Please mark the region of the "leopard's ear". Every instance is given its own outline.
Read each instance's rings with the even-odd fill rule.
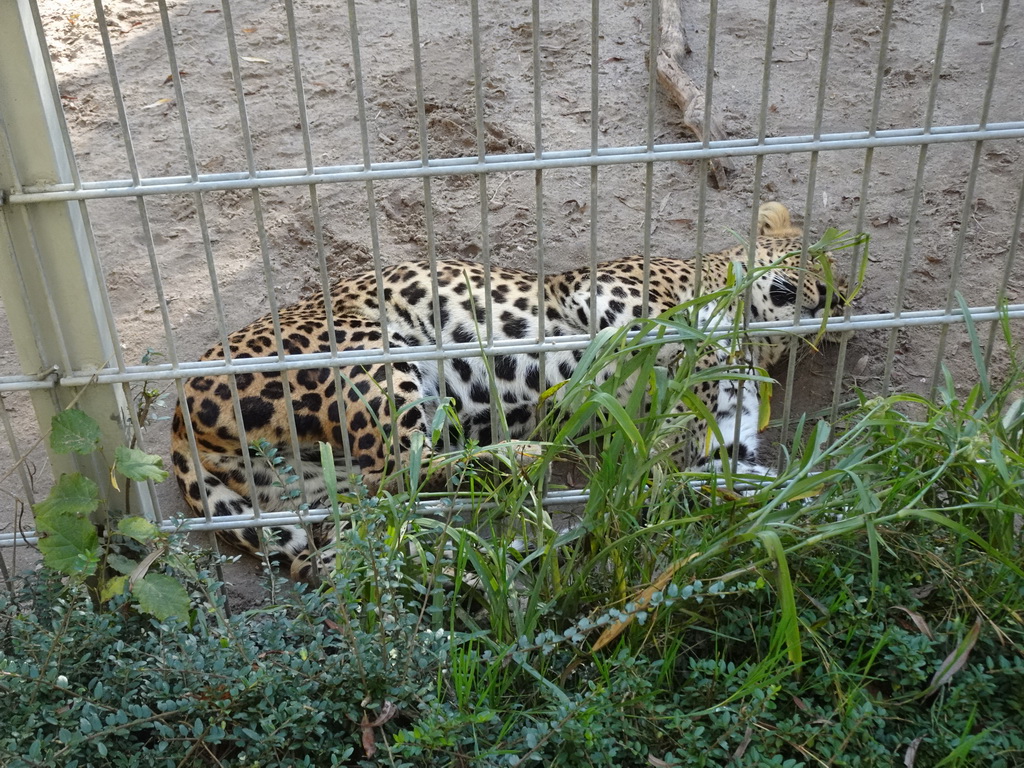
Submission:
[[[769,291],[769,295],[774,305],[778,307],[791,306],[796,303],[797,297],[797,285],[782,273],[775,271],[772,275],[772,279]]]
[[[783,204],[774,201],[760,205],[758,213],[758,236],[766,236],[792,238],[802,238],[802,230],[792,224],[790,212]]]

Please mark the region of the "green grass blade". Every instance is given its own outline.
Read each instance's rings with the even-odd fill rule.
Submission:
[[[790,572],[786,552],[778,535],[773,530],[761,530],[756,535],[776,565],[776,582],[781,615],[777,623],[776,637],[780,639],[786,648],[789,661],[799,669],[802,665],[803,659],[798,616],[795,601],[795,591]]]

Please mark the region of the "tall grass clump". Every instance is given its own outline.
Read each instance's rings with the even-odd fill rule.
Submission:
[[[447,458],[462,484],[443,494],[421,488],[437,465],[410,467],[406,493],[350,498],[332,511],[348,528],[337,544],[335,572],[316,590],[294,590],[286,602],[234,615],[223,610],[207,570],[193,569],[187,614],[157,617],[122,594],[98,610],[86,586],[44,573],[2,606],[0,645],[0,762],[5,765],[692,766],[753,765],[806,766],[1011,766],[1024,764],[1024,599],[1020,523],[1024,508],[1024,418],[1015,402],[1016,377],[992,389],[972,327],[980,383],[968,389],[946,379],[935,400],[909,394],[863,397],[835,424],[803,422],[785,452],[785,471],[775,478],[735,477],[725,456],[718,474],[681,469],[667,459],[685,442],[701,438],[706,411],[694,393],[706,378],[769,379],[739,368],[697,369],[713,344],[741,342],[737,328],[713,342],[688,323],[688,309],[644,322],[638,332],[605,330],[588,349],[573,379],[546,398],[540,455],[531,463],[516,462],[517,444],[491,449],[498,473],[474,462],[475,445]],[[544,505],[553,466],[569,462],[587,476],[588,499],[570,520]],[[417,513],[427,501],[439,514]]]

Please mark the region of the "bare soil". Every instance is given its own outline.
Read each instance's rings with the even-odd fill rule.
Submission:
[[[809,201],[808,234],[856,227],[859,215],[871,240],[867,279],[853,309],[859,314],[894,311],[907,252],[902,309],[945,308],[952,280],[971,305],[993,305],[1003,282],[1024,166],[1021,140],[933,145],[926,152],[917,220],[909,215],[922,149],[912,145],[863,150],[734,158],[729,188],[709,189],[702,223],[699,212],[700,166],[686,163],[658,163],[651,174],[650,251],[684,257],[732,245],[759,202],[777,198],[801,217]],[[597,210],[591,210],[590,169],[546,170],[539,213],[534,172],[435,178],[427,187],[421,179],[322,185],[315,190],[329,274],[346,274],[371,262],[370,197],[384,263],[425,256],[479,258],[484,247],[480,198],[484,194],[492,262],[534,270],[541,250],[548,272],[588,263],[593,226],[600,260],[644,251],[646,166],[618,165],[599,168]],[[528,3],[484,3],[479,24],[486,153],[589,148],[594,119],[600,147],[689,141],[678,108],[657,94],[651,136],[648,121],[650,6],[644,1],[601,2],[597,115],[591,112],[591,26],[588,8],[577,3],[543,3],[536,31]],[[765,135],[810,135],[819,123],[822,133],[868,130],[877,92],[877,129],[921,127],[926,123],[943,5],[937,0],[895,0],[888,30],[888,56],[879,78],[885,3],[837,0],[826,77],[821,77],[827,3],[780,2],[770,56]],[[184,110],[199,172],[245,171],[248,161],[229,59],[224,9],[214,0],[169,0],[168,11],[177,60],[169,63],[157,2],[107,0],[105,8],[136,161],[143,177],[190,174],[179,114]],[[184,195],[147,197],[156,268],[151,265],[136,200],[90,202],[89,212],[126,359],[138,362],[148,349],[193,360],[218,339],[218,320],[195,198]],[[270,290],[282,304],[317,290],[321,280],[310,188],[278,187],[254,195],[245,191],[210,192],[202,199],[226,324],[231,331],[266,311]],[[86,180],[130,178],[128,159],[91,1],[40,0],[41,15],[80,170]],[[1012,2],[1004,36],[997,47],[998,2],[957,2],[946,35],[932,125],[978,124],[986,90],[992,87],[989,122],[1021,120],[1020,82],[1024,73],[1024,6]],[[300,168],[306,164],[285,5],[279,1],[239,0],[230,6],[255,168]],[[350,164],[363,162],[349,13],[338,0],[297,0],[294,13],[313,164]],[[356,0],[370,160],[420,160],[421,138],[409,8],[403,3]],[[424,0],[418,14],[426,148],[430,157],[474,156],[477,146],[473,34],[469,3]],[[731,138],[758,136],[768,22],[765,2],[733,0],[718,7],[713,107]],[[928,395],[940,345],[939,328],[896,331],[889,388]],[[861,332],[849,343],[840,387],[876,393],[882,389],[890,332]],[[800,363],[793,387],[795,413],[830,405],[839,350],[833,347]],[[707,3],[682,0],[693,79],[704,83],[708,27]],[[954,327],[942,357],[959,385],[977,378],[965,335]],[[5,399],[24,451],[35,428],[26,397]],[[19,371],[8,331],[0,321],[0,374]],[[24,493],[9,478],[0,504],[8,527]],[[149,450],[167,452],[167,421],[157,421],[146,430]],[[1004,283],[1008,300],[1022,299],[1024,267],[1015,266]],[[1009,372],[1006,349],[997,346],[990,373],[997,382]],[[167,513],[184,511],[173,484],[166,483],[162,501]],[[165,335],[156,288],[157,271],[167,303],[171,335]],[[30,462],[42,487],[46,457],[37,449]],[[532,40],[540,38],[540,72],[534,72]],[[425,193],[430,192],[433,240],[428,237]],[[175,71],[185,95],[180,104],[172,84]],[[962,268],[953,275],[959,243],[963,243]],[[7,473],[10,453],[0,456],[0,475]],[[158,415],[170,415],[173,396]],[[994,54],[999,66],[989,86]]]

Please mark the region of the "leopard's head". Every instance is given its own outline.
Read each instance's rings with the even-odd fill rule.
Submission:
[[[845,283],[837,274],[831,252],[808,253],[801,266],[803,231],[792,225],[788,210],[781,204],[773,202],[760,206],[756,262],[761,274],[755,279],[751,300],[750,313],[752,321],[790,323],[796,319],[816,319],[842,315],[847,302]],[[782,357],[787,347],[787,334],[771,334],[762,338],[760,361],[764,365],[771,365]]]

